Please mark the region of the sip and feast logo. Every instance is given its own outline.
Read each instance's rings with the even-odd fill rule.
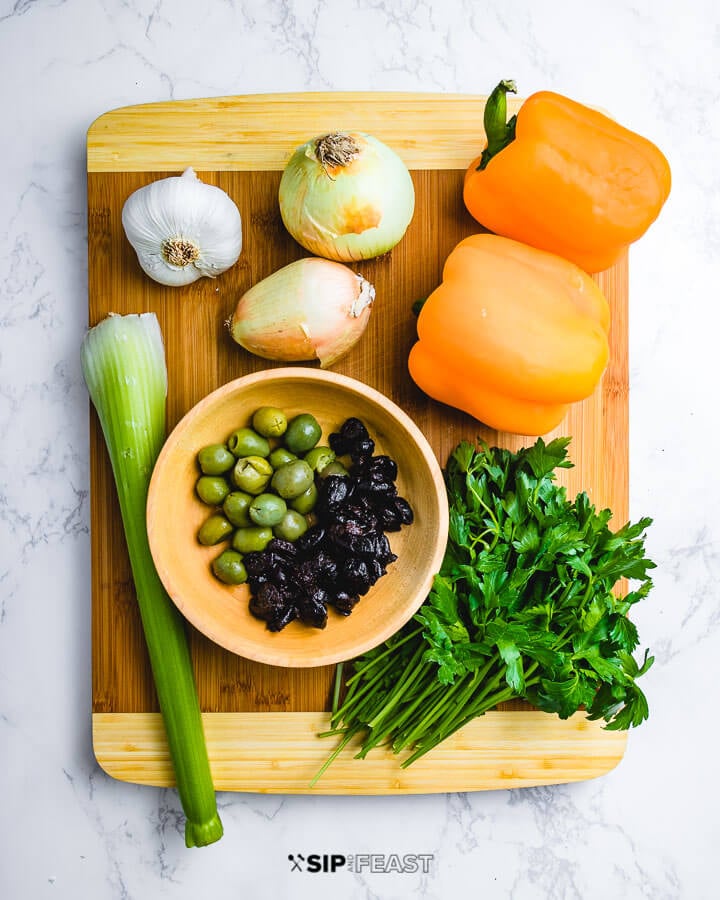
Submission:
[[[327,854],[304,854],[296,853],[287,855],[292,871],[315,873],[333,873],[343,870],[355,873],[387,874],[392,873],[408,874],[420,872],[424,874],[428,874],[435,854],[357,854],[349,855],[337,853]]]

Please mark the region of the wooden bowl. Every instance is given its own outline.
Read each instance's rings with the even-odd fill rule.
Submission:
[[[153,558],[162,583],[181,612],[203,634],[230,651],[259,662],[283,667],[314,667],[351,659],[383,642],[411,618],[426,597],[443,556],[448,532],[448,505],[441,469],[429,444],[412,420],[385,396],[361,382],[339,374],[302,367],[270,369],[234,380],[208,395],[182,418],[165,443],[152,475],[147,506],[148,535]],[[388,535],[392,550],[398,557],[346,618],[330,607],[326,629],[319,629],[294,621],[275,634],[248,611],[250,592],[246,585],[226,586],[213,577],[209,564],[227,546],[203,547],[195,540],[198,528],[211,511],[195,495],[194,485],[199,475],[195,455],[205,445],[225,441],[234,429],[248,424],[256,408],[267,405],[279,407],[290,417],[301,412],[312,412],[323,429],[321,444],[351,415],[362,419],[376,443],[375,453],[388,453],[398,463],[397,491],[409,501],[414,513],[414,523]]]

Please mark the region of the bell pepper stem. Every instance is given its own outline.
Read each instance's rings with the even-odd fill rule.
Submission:
[[[517,93],[516,83],[512,80],[502,80],[491,93],[486,103],[484,113],[484,127],[487,139],[487,145],[482,154],[477,170],[484,170],[492,158],[514,140],[515,136],[516,115],[507,121],[507,93]]]
[[[423,297],[425,298],[420,298],[413,303],[411,308],[414,315],[418,317],[423,307],[427,301],[428,297]]]

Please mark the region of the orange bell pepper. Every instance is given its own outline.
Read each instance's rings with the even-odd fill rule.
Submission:
[[[628,245],[640,238],[655,220],[670,192],[671,174],[667,160],[654,144],[599,112],[556,93],[542,91],[525,100],[516,116],[506,123],[507,109],[506,93],[516,91],[514,81],[502,81],[489,97],[485,109],[486,150],[467,169],[464,185],[464,202],[471,215],[488,230],[560,255],[592,274],[610,267]]]
[[[412,379],[428,396],[464,411],[497,430],[535,436],[547,433],[561,422],[570,404],[592,394],[608,362],[609,303],[589,275],[565,259],[504,237],[480,233],[462,240],[447,257],[442,282],[422,305],[417,322],[418,341],[411,350],[408,364]]]

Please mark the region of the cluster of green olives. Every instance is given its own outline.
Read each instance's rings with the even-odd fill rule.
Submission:
[[[254,412],[250,426],[238,428],[225,442],[205,446],[196,454],[201,473],[196,483],[196,493],[202,502],[217,509],[200,527],[197,537],[201,545],[212,546],[230,540],[230,548],[223,551],[212,563],[212,571],[218,579],[227,584],[239,584],[248,580],[242,556],[247,553],[263,550],[273,537],[294,541],[306,532],[318,496],[315,475],[348,474],[330,447],[317,445],[323,431],[311,413],[301,413],[288,420],[284,412],[276,407],[264,406]]]

